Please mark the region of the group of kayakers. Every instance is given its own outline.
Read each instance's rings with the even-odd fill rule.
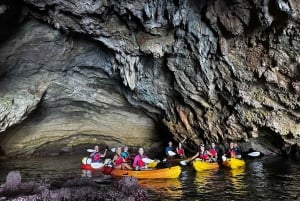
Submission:
[[[213,141],[207,150],[204,144],[201,144],[198,151],[192,157],[190,160],[194,160],[194,159],[198,158],[203,161],[210,162],[216,162],[220,157],[218,156],[222,156],[226,158],[241,158],[242,154],[242,150],[241,149],[236,142],[230,142],[229,146],[225,152],[225,153],[218,148],[217,148],[215,143]],[[172,158],[175,154],[172,156],[169,154],[175,151],[176,151],[176,155],[178,157],[182,158],[186,158],[184,150],[182,147],[182,144],[185,140],[181,142],[180,141],[178,145],[175,150],[171,141],[168,142],[168,146],[165,149],[165,153],[168,159]]]
[[[127,169],[131,170],[133,169],[138,170],[146,168],[146,164],[143,160],[143,159],[148,157],[144,154],[144,150],[141,146],[138,150],[138,154],[137,152],[132,162],[132,159],[129,152],[128,151],[128,146],[124,146],[122,150],[122,147],[117,147],[114,151],[115,153],[111,161],[112,164],[114,168],[121,169]],[[98,144],[94,148],[94,152],[90,154],[93,163],[102,161],[106,156],[107,150],[106,148],[104,152],[105,153],[100,153]]]
[[[147,165],[144,159],[148,158],[144,152],[144,148],[140,147],[137,154],[134,156],[133,161],[128,150],[128,146],[122,147],[117,147],[114,152],[115,152],[111,162],[114,168],[122,169],[126,169],[133,170],[131,169],[139,170],[147,168]],[[217,148],[215,143],[211,143],[208,149],[206,149],[204,144],[201,144],[196,154],[192,156],[193,157],[189,160],[193,160],[197,158],[203,161],[210,162],[216,162],[219,158],[220,153],[220,149]],[[173,147],[172,141],[168,141],[168,145],[165,149],[166,159],[171,161],[173,157],[182,158],[186,158],[185,152],[182,145],[186,139],[186,137],[183,141],[179,142],[176,148]],[[223,156],[230,158],[241,158],[241,150],[238,146],[237,143],[231,142],[227,150]],[[98,145],[95,145],[93,153],[90,154],[93,163],[99,162],[106,157],[107,149],[105,149],[103,153],[100,153]]]

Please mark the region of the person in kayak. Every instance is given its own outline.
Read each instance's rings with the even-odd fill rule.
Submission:
[[[107,151],[107,150],[106,148],[103,154],[101,154],[99,150],[99,146],[97,145],[95,145],[94,148],[94,152],[91,153],[90,156],[92,160],[93,163],[99,162],[104,158],[105,158]]]
[[[182,145],[185,141],[187,138],[186,136],[182,141],[178,143],[178,147],[176,147],[176,152],[180,159],[181,158],[186,158],[184,150],[182,146]]]
[[[130,155],[128,151],[128,146],[124,146],[123,151],[121,154],[121,155],[125,160],[125,162],[130,162]]]
[[[226,152],[226,157],[233,158],[241,158],[241,155],[239,155],[239,149],[236,147],[235,147],[233,142],[230,142],[229,147]]]
[[[209,152],[211,155],[210,154],[210,159],[208,159],[212,162],[216,162],[218,159],[218,153],[219,151],[216,146],[214,142],[212,143],[211,144],[211,148],[210,146]]]
[[[134,157],[133,168],[137,170],[146,169],[147,167],[146,168],[146,163],[141,159],[146,158],[148,157],[144,154],[144,150],[141,146],[138,151],[138,154]]]
[[[233,145],[235,152],[236,158],[239,158],[239,160],[242,156],[242,151],[240,147],[238,146],[237,142],[234,142]]]
[[[200,160],[204,161],[209,162],[210,156],[212,156],[212,155],[209,151],[205,150],[205,148],[204,144],[201,144],[200,147],[199,151],[190,159],[193,160],[197,158],[197,156]]]
[[[125,160],[121,155],[122,149],[121,147],[117,147],[116,150],[115,154],[112,161],[113,165],[114,168],[119,169],[127,169],[131,170],[132,168],[128,163],[127,164]]]
[[[165,153],[168,159],[169,158],[174,156],[175,155],[171,155],[170,152],[174,152],[175,154],[173,144],[171,140],[170,142],[169,140],[168,145],[165,149]]]

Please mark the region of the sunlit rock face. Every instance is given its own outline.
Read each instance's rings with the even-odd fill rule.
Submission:
[[[113,143],[121,142],[128,144],[153,143],[165,133],[156,138],[156,125],[163,123],[177,142],[187,136],[186,148],[191,151],[203,141],[207,143],[215,141],[223,145],[232,140],[244,142],[245,148],[253,147],[268,150],[275,150],[299,142],[300,130],[299,117],[300,71],[299,2],[294,0],[258,1],[247,1],[237,0],[228,2],[223,0],[209,1],[157,1],[151,0],[127,1],[73,0],[69,1],[55,0],[38,1],[34,0],[24,0],[20,14],[21,21],[11,37],[5,38],[0,45],[1,105],[0,112],[1,146],[6,153],[33,152],[38,146],[47,146],[48,142],[64,141],[66,145],[85,143],[94,139],[95,133],[101,140]]]
[[[1,127],[1,146],[7,155],[23,155],[32,154],[38,149],[44,148],[59,149],[55,151],[67,151],[76,145],[88,143],[94,144],[119,145],[126,143],[133,145],[145,145],[150,146],[158,140],[154,121],[142,111],[130,105],[122,94],[119,83],[109,76],[113,76],[113,54],[108,50],[79,37],[66,37],[59,32],[46,25],[31,20],[24,23],[15,34],[3,43],[0,51],[1,57],[1,66],[7,67],[1,80],[1,113],[3,117]]]

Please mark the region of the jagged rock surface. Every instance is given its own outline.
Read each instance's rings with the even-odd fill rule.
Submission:
[[[299,4],[297,0],[229,1],[167,1],[144,0],[134,1],[104,1],[96,0],[78,1],[48,0],[42,1],[24,0],[22,16],[26,19],[14,36],[1,43],[0,51],[1,99],[0,118],[2,135],[1,145],[6,152],[10,153],[11,148],[6,144],[22,135],[25,141],[14,140],[15,149],[20,150],[26,141],[36,139],[35,146],[40,146],[49,141],[62,140],[66,135],[75,137],[79,143],[88,140],[87,136],[97,132],[113,141],[132,143],[136,141],[133,136],[132,141],[125,136],[136,128],[134,122],[140,120],[137,136],[143,138],[153,136],[155,123],[163,122],[177,142],[188,136],[187,144],[190,151],[202,141],[225,143],[230,140],[249,142],[249,146],[259,145],[268,149],[279,148],[299,142],[300,132],[299,119],[300,69]],[[40,20],[62,31],[65,36],[41,23],[36,22],[31,18]],[[111,127],[115,130],[109,133],[102,127]],[[121,104],[112,104],[116,98]],[[46,137],[41,141],[35,136]],[[140,114],[148,114],[144,118],[140,118]],[[81,39],[79,35],[93,40]],[[35,148],[27,145],[28,151]],[[114,116],[105,118],[108,114]]]

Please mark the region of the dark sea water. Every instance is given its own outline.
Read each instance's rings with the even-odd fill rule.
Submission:
[[[291,158],[287,159],[281,158],[260,158],[262,159],[247,160],[246,167],[241,169],[233,170],[222,168],[215,170],[199,172],[195,172],[191,166],[182,167],[182,173],[178,179],[150,180],[139,180],[140,185],[144,186],[148,190],[150,199],[159,201],[164,200],[193,200],[197,201],[210,200],[216,200],[220,201],[231,200],[300,200],[300,160]],[[85,177],[91,177],[98,182],[104,185],[117,180],[100,172],[96,173],[86,172],[79,169],[82,156],[61,156],[57,157],[24,159],[17,159],[0,161],[0,182],[4,183],[7,173],[11,170],[20,170],[23,181],[38,180],[47,180],[54,181],[64,177],[72,176]]]

